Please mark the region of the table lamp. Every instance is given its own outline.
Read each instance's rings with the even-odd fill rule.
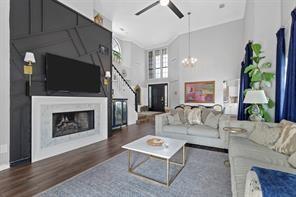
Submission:
[[[250,116],[250,120],[253,121],[262,121],[263,119],[263,118],[260,113],[260,109],[258,105],[259,104],[267,104],[268,102],[268,100],[265,94],[264,90],[249,90],[248,92],[247,90],[243,103],[248,104],[252,104],[252,113]]]

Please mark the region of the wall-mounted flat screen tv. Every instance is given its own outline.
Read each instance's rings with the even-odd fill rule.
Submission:
[[[48,91],[58,91],[75,92],[96,93],[100,93],[100,66],[94,65],[60,56],[51,54],[46,54],[46,85]]]

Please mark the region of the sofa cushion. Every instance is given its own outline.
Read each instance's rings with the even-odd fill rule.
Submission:
[[[185,125],[167,125],[163,127],[163,131],[169,133],[185,134],[187,134],[187,126]]]
[[[270,127],[269,125],[259,122],[261,123],[257,123],[254,131],[250,134],[249,139],[258,144],[263,145],[267,147],[270,147],[274,145],[279,138],[280,136],[281,131],[281,127]]]
[[[213,112],[210,112],[206,119],[205,123],[204,124],[212,128],[217,129],[218,129],[219,120],[221,116],[221,114],[217,114],[216,116]]]
[[[201,118],[202,122],[205,123],[207,117],[211,111],[214,111],[212,109],[204,108],[202,109]]]
[[[182,125],[182,122],[181,121],[178,113],[174,113],[176,114],[170,114],[167,116],[169,125]]]
[[[188,120],[189,124],[194,125],[200,125],[202,124],[201,119],[201,109],[197,108],[195,108],[191,110],[188,115]]]
[[[289,157],[288,161],[291,166],[295,168],[296,168],[296,152],[294,153]]]
[[[214,129],[210,127],[202,125],[191,125],[188,129],[188,133],[189,135],[205,137],[215,138],[219,138],[219,133],[217,129]]]
[[[286,167],[290,167],[289,163],[288,162],[288,156],[281,154],[270,149],[262,145],[257,144],[251,141],[247,138],[239,137],[235,136],[231,136],[230,138],[229,151],[229,156],[232,157],[238,157],[238,156],[270,164],[282,166]]]
[[[231,166],[231,176],[232,186],[233,196],[237,196],[239,197],[244,196],[246,178],[247,174],[252,167],[255,166],[264,168],[277,170],[290,173],[296,174],[296,169],[294,169],[290,167],[286,167],[268,164],[268,163],[261,162],[254,160],[242,157],[236,157],[232,159]]]
[[[296,124],[287,124],[287,125],[283,127],[280,138],[278,140],[272,148],[276,151],[285,154],[290,155],[296,152],[296,146],[295,142],[296,140]]]
[[[205,123],[206,120],[209,114],[212,112],[216,115],[221,114],[222,116],[223,113],[219,111],[215,111],[214,109],[210,108],[202,108],[201,117],[202,122]]]
[[[180,108],[176,108],[176,111],[179,115],[179,117],[182,123],[185,124],[186,122],[184,111],[184,109],[179,107]]]

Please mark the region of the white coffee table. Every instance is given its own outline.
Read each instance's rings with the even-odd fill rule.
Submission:
[[[133,174],[139,176],[148,180],[156,182],[166,186],[169,186],[177,176],[183,168],[184,167],[186,158],[185,153],[185,144],[188,143],[184,140],[180,140],[162,137],[156,136],[148,135],[123,146],[121,147],[128,150],[128,171]],[[161,159],[166,161],[166,171],[167,169],[166,176],[166,182],[161,182],[155,179],[153,179],[142,174],[135,172],[135,169],[145,162],[151,158],[151,157]],[[148,155],[149,157],[145,160],[133,167],[131,165],[132,154],[131,156],[132,151]],[[168,147],[160,146],[151,146],[147,144],[147,140],[152,138],[156,138],[163,139],[165,143],[169,146]],[[181,168],[175,176],[171,178],[169,176],[170,168],[170,164],[180,165],[182,167]],[[180,149],[183,149],[182,163],[178,163],[170,161],[170,160]]]

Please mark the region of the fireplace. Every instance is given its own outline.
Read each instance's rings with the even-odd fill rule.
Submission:
[[[44,96],[32,96],[32,103],[32,161],[34,162],[60,154],[107,139],[108,133],[108,97],[66,97]],[[62,128],[61,125],[65,125]]]
[[[73,134],[91,130],[95,128],[94,115],[94,110],[90,110],[88,111],[81,111],[69,112],[53,113],[52,116],[52,125],[53,123],[52,130],[52,137],[54,138]]]

